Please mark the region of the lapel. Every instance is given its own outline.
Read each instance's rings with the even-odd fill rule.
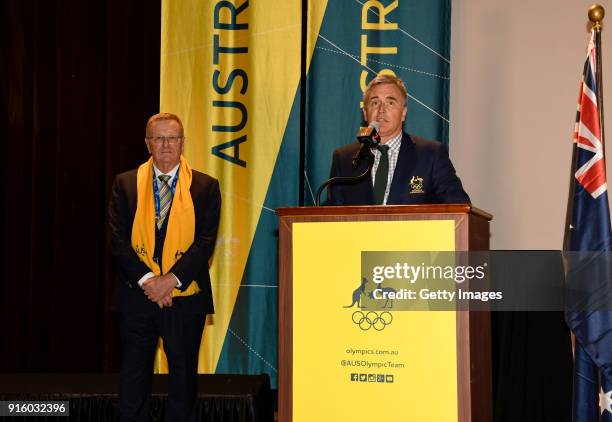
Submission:
[[[359,182],[354,188],[361,190],[361,194],[359,196],[364,198],[366,204],[374,204],[374,195],[372,179],[371,168],[370,170],[364,179]],[[366,160],[362,160],[355,171],[354,175],[357,176],[361,174],[366,170],[368,165]]]
[[[374,198],[372,179],[371,170],[369,171],[365,178],[357,182],[337,185],[342,189],[346,189],[345,194],[347,198],[352,198],[351,202],[358,201],[353,204],[373,204]],[[363,159],[358,163],[357,167],[353,167],[351,162],[347,162],[348,170],[343,176],[355,177],[364,173],[368,166],[368,159]],[[360,144],[356,144],[354,151],[351,151],[349,155],[350,161],[361,146]]]
[[[130,221],[130,224],[133,224],[137,208],[137,170],[134,170],[126,174],[125,193],[127,198]]]
[[[387,204],[397,204],[401,203],[401,196],[402,190],[408,182],[409,176],[413,172],[417,159],[415,151],[415,145],[411,138],[408,134],[403,133],[397,162],[395,168]]]

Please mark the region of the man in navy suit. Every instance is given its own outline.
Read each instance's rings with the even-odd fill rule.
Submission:
[[[118,313],[122,347],[119,405],[121,421],[150,421],[149,408],[154,359],[158,338],[162,337],[169,366],[168,399],[166,403],[166,421],[186,422],[193,419],[197,388],[197,372],[199,349],[206,315],[214,313],[209,267],[209,261],[213,252],[219,223],[221,199],[218,181],[210,176],[192,169],[182,155],[184,140],[183,125],[175,114],[161,113],[150,118],[147,124],[145,142],[152,157],[137,169],[120,174],[115,178],[109,209],[109,221],[111,240],[111,251],[117,263],[117,274],[112,309]]]
[[[380,146],[373,148],[374,162],[371,174],[357,182],[332,185],[328,192],[328,203],[335,205],[376,205],[399,204],[460,203],[470,203],[470,198],[464,190],[443,144],[404,133],[402,129],[407,114],[407,93],[404,83],[394,75],[379,75],[370,82],[364,94],[364,118],[368,123],[379,122]],[[351,177],[361,175],[367,168],[369,160],[362,160],[353,167],[353,159],[362,145],[356,142],[334,150],[330,177]]]

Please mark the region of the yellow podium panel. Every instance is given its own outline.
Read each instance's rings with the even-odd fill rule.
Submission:
[[[455,251],[455,220],[419,220],[411,221],[326,222],[293,223],[293,403],[292,422],[350,421],[355,420],[453,422],[458,420],[457,394],[456,313],[449,311],[402,311],[361,309],[356,301],[360,295],[361,251]]]

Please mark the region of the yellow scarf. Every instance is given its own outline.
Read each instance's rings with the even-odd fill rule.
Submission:
[[[195,231],[195,218],[194,207],[190,192],[190,187],[192,179],[192,171],[183,156],[181,156],[177,183],[168,218],[167,228],[162,257],[162,266],[166,274],[194,242]],[[137,207],[132,229],[131,243],[133,248],[140,258],[154,274],[160,275],[160,266],[152,260],[155,246],[155,207],[153,187],[153,162],[151,157],[147,162],[141,165],[137,172]],[[187,282],[188,286],[184,292],[175,288],[172,292],[172,296],[185,296],[197,294],[200,290],[196,281],[180,280],[183,284]]]

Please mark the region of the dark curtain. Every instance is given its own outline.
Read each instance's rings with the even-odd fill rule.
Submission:
[[[1,97],[0,105],[4,160],[2,167],[4,194],[2,213],[3,229],[2,281],[0,285],[0,320],[3,326],[0,352],[0,372],[94,372],[118,370],[118,337],[108,305],[112,281],[109,268],[105,211],[114,174],[134,167],[148,157],[143,139],[146,119],[158,111],[161,0],[55,1],[31,1],[7,0],[0,5],[1,57],[0,75]]]
[[[570,333],[565,323],[563,313],[559,312],[491,312],[492,336],[494,422],[570,422],[572,405],[572,381],[573,371]]]

